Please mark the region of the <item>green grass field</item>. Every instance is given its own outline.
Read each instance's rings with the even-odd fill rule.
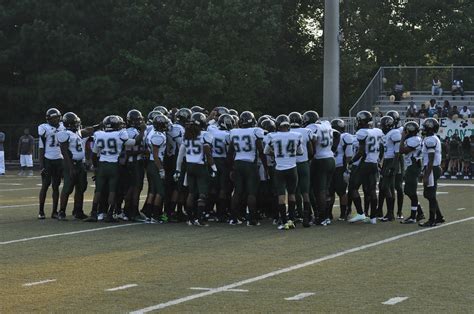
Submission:
[[[439,201],[448,223],[439,227],[428,229],[396,222],[373,225],[334,222],[331,226],[303,229],[299,224],[295,230],[279,231],[267,220],[259,228],[212,223],[206,228],[190,227],[185,224],[170,224],[162,225],[86,223],[72,220],[61,222],[50,219],[36,220],[40,177],[18,177],[12,173],[0,179],[0,312],[124,312],[154,310],[174,312],[342,312],[366,313],[399,312],[474,313],[474,212],[474,181],[449,181],[439,187]],[[86,214],[90,211],[93,187],[86,192]],[[395,296],[408,298],[393,305],[382,304]],[[404,214],[408,214],[409,203],[406,198]],[[52,205],[46,205],[46,213],[50,214]],[[421,198],[422,206],[427,209],[427,203]],[[122,290],[107,291],[118,287]]]

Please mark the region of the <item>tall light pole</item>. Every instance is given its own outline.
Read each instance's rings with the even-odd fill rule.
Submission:
[[[339,35],[339,0],[325,0],[324,19],[324,67],[323,90],[323,115],[326,117],[338,117],[340,113],[339,72],[340,62]]]

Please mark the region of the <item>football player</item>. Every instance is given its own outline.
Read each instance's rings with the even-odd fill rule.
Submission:
[[[351,196],[358,214],[348,221],[352,223],[360,221],[365,221],[366,217],[360,206],[361,202],[358,190],[362,184],[365,198],[369,198],[371,211],[370,216],[370,223],[375,224],[377,215],[377,195],[376,190],[378,171],[378,162],[380,155],[383,132],[377,128],[369,128],[372,121],[372,114],[367,111],[361,111],[356,116],[356,127],[357,129],[356,136],[359,143],[359,147],[357,152],[349,164],[362,160],[357,170],[358,174],[354,178],[356,181],[352,187]]]
[[[276,125],[278,132],[272,133],[269,137],[269,141],[266,145],[264,150],[265,154],[273,154],[275,161],[274,182],[278,197],[278,204],[280,220],[279,230],[286,230],[296,228],[294,223],[296,203],[295,195],[298,182],[298,175],[296,161],[296,156],[302,154],[303,150],[301,146],[302,136],[300,133],[290,132],[290,119],[285,115],[281,115],[276,118]],[[288,218],[287,220],[286,193],[288,193]]]
[[[313,155],[312,133],[310,129],[302,127],[303,123],[303,118],[301,114],[297,112],[291,112],[288,117],[290,122],[291,133],[293,132],[301,134],[301,146],[303,151],[302,154],[296,156],[297,171],[298,177],[298,186],[297,191],[301,194],[303,202],[303,227],[310,227],[309,221],[307,221],[308,217],[311,217],[311,205],[309,196],[310,188],[310,173],[309,156]]]
[[[235,188],[231,203],[231,219],[229,223],[233,225],[239,224],[239,213],[240,203],[246,191],[247,195],[247,204],[249,211],[249,216],[248,225],[258,225],[256,210],[256,196],[259,181],[258,174],[258,166],[256,162],[257,155],[263,164],[265,175],[268,179],[268,170],[262,144],[263,136],[263,130],[256,127],[256,120],[253,113],[244,110],[239,117],[239,128],[230,130],[230,139],[229,156],[234,156],[233,173]]]
[[[383,116],[380,121],[380,126],[385,136],[384,154],[383,165],[381,172],[380,184],[379,185],[380,193],[385,196],[387,203],[387,214],[382,219],[382,221],[393,221],[395,218],[394,212],[395,200],[395,176],[400,165],[399,160],[399,150],[401,138],[401,134],[395,126],[394,119],[389,116]],[[379,212],[382,210],[379,207]]]
[[[316,112],[316,122],[307,126],[309,129],[313,130],[313,138],[312,138],[314,150],[313,160],[311,162],[311,176],[313,179],[313,188],[317,203],[317,223],[326,226],[330,224],[331,220],[328,214],[328,201],[327,203],[329,189],[335,168],[334,154],[332,150],[333,142],[333,131],[329,121],[319,121],[319,116]],[[303,218],[308,220],[308,217]]]
[[[439,129],[439,124],[437,120],[433,118],[426,118],[423,123],[423,130],[424,136],[422,150],[424,167],[423,172],[423,185],[424,189],[423,194],[429,203],[429,220],[419,224],[422,227],[431,227],[437,224],[446,222],[440,210],[436,196],[437,188],[437,182],[441,174],[441,170],[440,166],[441,162],[441,143],[439,139],[436,135]]]
[[[275,161],[273,155],[266,155],[268,173],[268,177],[266,177],[264,167],[259,158],[258,162],[260,180],[258,198],[259,208],[264,208],[265,216],[273,218],[273,224],[276,225],[279,223],[278,201],[278,197],[274,183],[274,173]],[[276,126],[271,117],[268,116],[260,121],[260,126],[263,131],[264,135],[262,142],[264,148],[269,142],[271,134],[276,131]]]
[[[345,132],[345,124],[343,120],[339,119],[332,119],[331,124],[334,131],[334,142],[337,142],[337,146],[334,153],[336,166],[331,183],[330,194],[330,202],[329,213],[331,213],[335,198],[335,194],[338,195],[340,202],[340,213],[339,220],[346,220],[348,215],[347,208],[348,203],[347,194],[347,184],[344,178],[344,173],[346,173],[348,165],[353,156],[353,136]]]
[[[405,168],[404,163],[404,159],[402,155],[403,154],[399,154],[399,159],[398,157],[399,164],[397,173],[395,175],[395,189],[397,196],[397,219],[403,219],[403,212],[402,214],[404,195],[403,184],[404,172]],[[397,111],[391,110],[386,113],[386,115],[392,117],[394,120],[394,129],[398,130],[401,134],[403,131],[403,126],[399,126],[400,119],[400,115]]]
[[[405,123],[400,145],[400,153],[404,155],[404,164],[406,168],[404,174],[404,178],[405,182],[404,191],[411,201],[411,207],[410,216],[400,223],[408,224],[412,224],[425,218],[421,207],[418,201],[417,191],[418,179],[421,172],[422,140],[418,134],[419,132],[419,125],[414,121],[410,121]]]
[[[47,193],[49,186],[52,185],[52,190],[53,208],[51,218],[57,219],[58,217],[59,187],[63,171],[62,164],[63,157],[61,153],[60,145],[57,139],[57,133],[64,130],[61,120],[61,114],[59,110],[55,108],[49,108],[46,113],[46,122],[38,126],[39,142],[39,162],[41,171],[42,183],[41,189],[39,195],[39,208],[38,219],[45,219],[44,207]]]
[[[202,219],[202,216],[206,209],[206,205],[208,194],[210,177],[216,177],[217,169],[212,156],[212,148],[213,140],[212,136],[209,132],[205,131],[207,127],[207,120],[205,115],[200,112],[196,112],[191,116],[191,120],[186,126],[183,142],[181,145],[177,160],[175,180],[178,180],[181,175],[183,158],[186,157],[186,175],[185,180],[187,183],[189,191],[186,202],[186,209],[188,217],[188,225],[201,226],[208,226]],[[194,206],[195,200],[197,196],[197,208]],[[211,172],[209,174],[208,166]]]

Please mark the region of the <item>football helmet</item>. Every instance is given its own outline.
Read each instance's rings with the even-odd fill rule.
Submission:
[[[179,124],[184,125],[190,121],[193,113],[190,109],[186,108],[182,108],[178,110],[175,115],[175,121]]]
[[[400,115],[397,111],[393,110],[390,110],[384,115],[392,117],[394,121],[394,127],[398,127],[400,120]]]
[[[345,130],[345,122],[341,119],[334,119],[331,121],[331,125],[332,129],[336,130],[341,133],[343,133]]]
[[[262,121],[263,121],[270,118],[270,116],[268,115],[263,115],[259,117],[257,121],[257,126],[260,127],[261,127],[261,125]]]
[[[81,122],[80,118],[74,113],[72,112],[68,112],[64,114],[62,118],[63,124],[66,129],[71,131],[73,132],[77,132],[80,128]]]
[[[262,125],[261,127],[264,131],[269,132],[275,132],[276,130],[276,126],[274,121],[270,119],[266,119],[262,121]]]
[[[143,121],[143,117],[142,113],[139,110],[133,109],[127,113],[126,120],[128,128],[129,127],[139,128]]]
[[[216,112],[216,116],[217,118],[224,114],[229,114],[229,109],[223,106],[219,106],[214,109]]]
[[[315,123],[319,120],[319,114],[315,111],[306,111],[303,115],[302,119],[303,121],[303,127],[305,127],[310,124]]]
[[[154,119],[157,115],[164,115],[159,111],[152,111],[148,114],[147,118],[147,122],[148,124],[152,124]]]
[[[417,122],[413,121],[408,121],[410,122],[406,122],[403,129],[404,131],[407,135],[407,137],[416,136],[419,132],[420,128]]]
[[[123,119],[120,118],[122,117],[115,115],[109,115],[104,118],[103,121],[104,130],[107,132],[116,131],[121,129],[123,124]]]
[[[47,110],[46,115],[46,120],[50,125],[58,127],[56,126],[58,126],[61,119],[61,113],[58,109],[54,108],[51,108]]]
[[[233,109],[229,109],[229,114],[237,116],[239,116],[239,114],[237,110]]]
[[[276,122],[275,123],[278,130],[282,127],[289,127],[290,125],[290,120],[288,116],[286,115],[280,115],[276,118]]]
[[[194,124],[200,127],[202,129],[200,130],[205,130],[207,127],[206,115],[200,112],[196,112],[192,114],[190,123]]]
[[[231,115],[230,115],[226,113],[221,115],[220,115],[217,122],[218,125],[221,130],[226,130],[228,131],[232,129],[234,125],[234,121]]]
[[[161,106],[157,106],[152,110],[154,111],[158,111],[162,113],[163,115],[167,116],[169,113],[168,109],[166,107],[159,105]]]
[[[380,127],[384,134],[386,134],[395,127],[394,119],[390,116],[383,116],[380,121]]]
[[[194,113],[198,112],[202,113],[206,113],[206,109],[200,106],[196,105],[191,107],[191,111]]]
[[[164,115],[158,115],[154,117],[153,122],[153,126],[155,131],[164,132],[168,131],[169,128],[171,124],[169,118]]]
[[[355,118],[356,122],[356,128],[358,129],[365,128],[369,128],[370,124],[372,121],[372,115],[370,112],[366,111],[361,111],[359,112],[358,112]]]
[[[288,116],[290,122],[290,126],[293,128],[297,128],[301,126],[303,123],[303,119],[302,115],[298,112],[291,112]]]
[[[245,111],[241,113],[239,119],[239,127],[244,128],[255,127],[256,125],[256,121],[255,117],[253,113],[249,111]]]
[[[439,129],[439,123],[436,119],[432,118],[428,118],[426,119],[425,119],[422,125],[424,134],[429,136],[433,135],[437,133]]]

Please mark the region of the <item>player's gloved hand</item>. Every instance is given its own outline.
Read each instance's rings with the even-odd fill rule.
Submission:
[[[179,181],[180,175],[180,171],[176,170],[173,176],[174,181],[177,182]]]
[[[41,171],[41,176],[44,177],[48,176],[48,172],[46,168],[42,168]]]
[[[165,178],[165,170],[164,169],[160,169],[159,172],[160,178],[163,179]]]
[[[211,173],[210,171],[211,178],[215,178],[217,174],[217,168],[215,164],[211,166]]]

